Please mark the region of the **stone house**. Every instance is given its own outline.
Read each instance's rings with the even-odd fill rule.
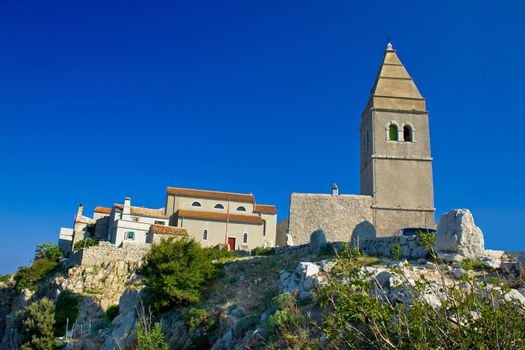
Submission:
[[[261,246],[274,246],[276,241],[277,211],[274,205],[256,204],[253,194],[247,194],[168,187],[166,194],[166,208],[155,209],[132,206],[130,197],[126,197],[123,204],[114,204],[111,208],[95,207],[93,219],[82,216],[82,205],[75,220],[75,229],[62,228],[61,232],[60,245],[63,251],[67,253],[71,251],[74,243],[87,237],[108,241],[116,246],[151,243],[158,242],[159,238],[171,236],[187,236],[198,241],[204,246],[226,245],[233,250],[249,250]]]
[[[392,236],[397,234],[401,228],[409,227],[420,228],[435,228],[432,165],[428,113],[424,99],[389,42],[367,104],[361,116],[360,137],[360,195],[341,195],[335,186],[330,194],[316,194],[292,193],[290,201],[289,234],[293,244],[307,243],[312,232],[319,229],[323,230],[329,241],[349,241],[356,238],[367,239],[373,237]]]

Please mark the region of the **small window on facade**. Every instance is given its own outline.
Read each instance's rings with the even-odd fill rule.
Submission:
[[[203,234],[203,240],[207,240],[208,238],[208,230],[206,229],[204,229]]]
[[[126,233],[126,238],[129,239],[134,239],[135,236],[134,233],[135,232],[129,231],[127,232]]]
[[[409,125],[405,125],[403,128],[403,133],[404,141],[409,142],[413,142],[413,131],[411,126]]]
[[[245,232],[243,235],[243,243],[248,243],[248,233]]]
[[[156,220],[155,219],[154,224],[159,225],[165,225],[165,222],[163,221]]]
[[[392,123],[389,127],[389,140],[392,141],[398,141],[398,129],[397,125],[393,124]]]
[[[132,221],[137,222],[141,221],[140,220],[140,218],[136,216],[133,216],[132,219]]]
[[[246,208],[242,206],[239,206],[237,209],[237,211],[240,211],[245,212],[246,210]]]
[[[216,204],[214,208],[217,209],[224,209],[224,206],[221,204]]]
[[[201,207],[201,203],[197,201],[194,202],[190,205],[193,207]]]

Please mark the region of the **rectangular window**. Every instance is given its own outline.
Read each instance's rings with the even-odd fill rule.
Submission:
[[[133,240],[135,236],[134,233],[135,232],[130,231],[128,232],[126,232],[126,237],[127,239],[131,239]]]
[[[166,222],[157,220],[153,222],[155,223],[153,224],[160,225],[165,225],[165,223]]]
[[[140,220],[140,218],[135,216],[133,216],[132,219],[132,221],[137,222],[141,221]]]

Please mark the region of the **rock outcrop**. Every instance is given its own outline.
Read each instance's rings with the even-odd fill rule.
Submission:
[[[438,226],[434,249],[439,252],[450,253],[455,253],[468,258],[477,258],[484,255],[484,243],[483,234],[480,228],[475,225],[473,217],[468,209],[454,209],[441,216]]]

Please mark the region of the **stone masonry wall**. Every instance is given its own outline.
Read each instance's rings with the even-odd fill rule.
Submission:
[[[401,257],[410,258],[424,258],[427,254],[426,250],[420,243],[419,239],[415,236],[395,236],[391,237],[378,237],[374,239],[359,242],[359,248],[369,255],[375,255],[392,256],[392,247],[398,245],[400,246]]]
[[[348,242],[359,236],[360,240],[375,237],[375,229],[373,225],[372,196],[350,195],[312,194],[292,193],[290,203],[289,233],[292,238],[293,245],[309,244],[311,234],[318,229],[322,229],[326,236],[326,240],[330,242]]]
[[[108,242],[101,242],[99,245],[82,249],[72,254],[71,258],[69,259],[68,266],[80,265],[85,266],[99,266],[102,264],[106,264],[119,261],[132,262],[140,263],[149,252],[152,246],[149,244],[124,244],[123,247],[118,247]]]

